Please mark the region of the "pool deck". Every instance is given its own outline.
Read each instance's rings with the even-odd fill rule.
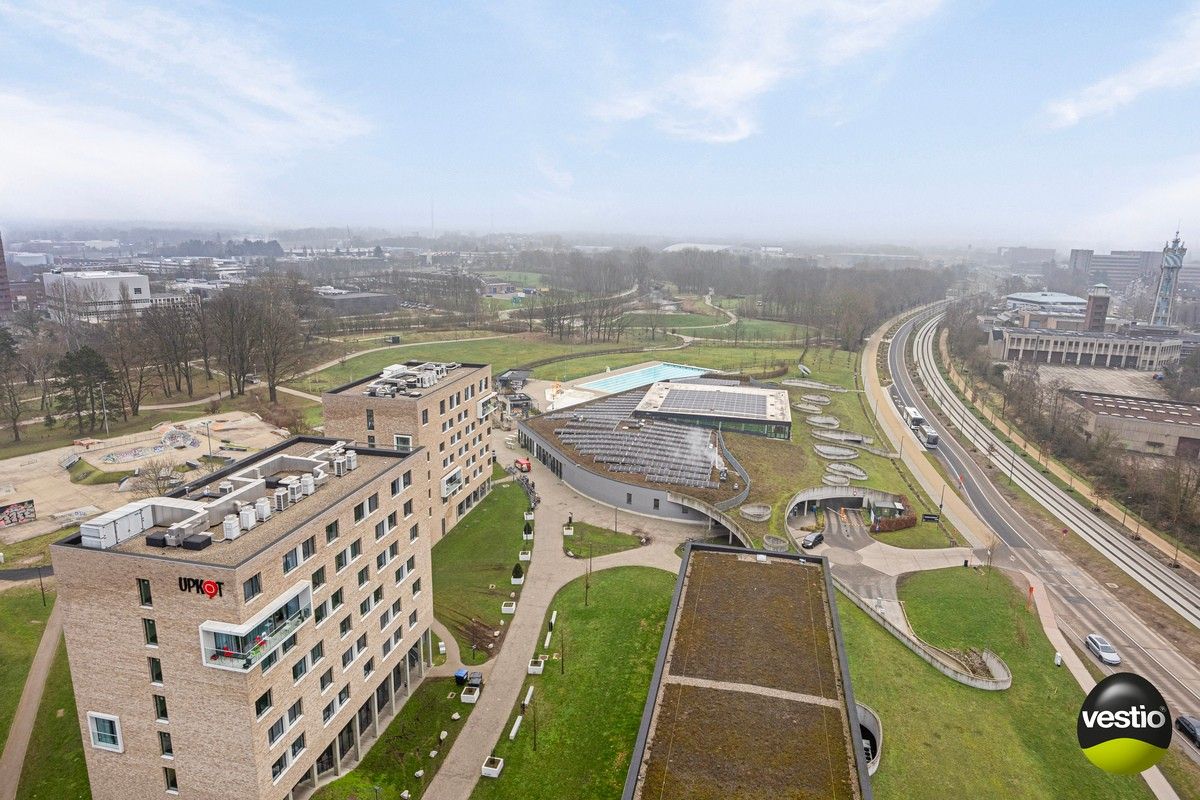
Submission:
[[[616,391],[607,391],[603,389],[587,388],[588,384],[667,364],[702,369],[691,365],[652,360],[605,372],[596,373],[573,380],[560,382],[541,380],[531,380],[526,383],[525,392],[537,400],[543,412],[561,409],[638,387],[629,387]],[[651,380],[642,385],[647,386],[655,381]],[[555,391],[556,385],[561,393],[556,395]]]

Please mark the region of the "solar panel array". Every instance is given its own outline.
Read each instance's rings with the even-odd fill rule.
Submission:
[[[568,420],[563,426],[555,429],[555,434],[561,442],[572,447],[581,455],[590,456],[610,472],[641,475],[648,481],[699,488],[718,488],[719,483],[712,478],[717,456],[711,431],[658,420],[634,420],[630,418],[645,392],[633,392],[609,397],[583,407],[550,414],[547,418]]]
[[[693,390],[671,389],[667,393],[657,411],[669,412],[696,413],[763,419],[767,418],[767,398],[759,394],[748,394],[707,390]]]

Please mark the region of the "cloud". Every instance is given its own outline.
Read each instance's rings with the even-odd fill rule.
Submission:
[[[1138,99],[1141,95],[1158,90],[1188,87],[1200,81],[1200,2],[1170,25],[1169,34],[1162,36],[1157,50],[1148,57],[1114,74],[1086,87],[1075,96],[1049,103],[1045,107],[1052,127],[1061,128],[1070,127],[1089,117],[1112,113]]]
[[[568,170],[557,167],[549,157],[543,154],[536,154],[535,159],[535,168],[542,177],[555,188],[561,191],[569,190],[574,185],[574,175]]]
[[[649,86],[619,93],[594,106],[594,116],[608,122],[651,121],[657,128],[674,137],[714,143],[743,141],[757,131],[755,102],[786,81],[818,70],[835,70],[876,51],[884,49],[911,26],[935,13],[942,0],[725,0],[712,23],[715,32],[705,47],[711,52],[692,65]]]

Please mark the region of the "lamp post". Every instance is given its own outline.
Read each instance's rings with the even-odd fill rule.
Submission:
[[[939,505],[938,503],[939,512],[943,511],[943,503],[946,484],[943,482],[939,499]]]

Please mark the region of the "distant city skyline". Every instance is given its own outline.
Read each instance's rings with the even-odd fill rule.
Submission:
[[[665,2],[622,7],[580,2],[565,9],[533,0],[501,6],[367,3],[344,9],[263,3],[250,10],[221,2],[158,4],[0,1],[0,46],[6,69],[0,87],[0,229],[41,219],[229,224],[245,229],[338,225],[409,231],[565,231],[656,235],[686,241],[828,241],[1072,248],[1160,249],[1179,223],[1185,241],[1200,229],[1200,150],[1192,133],[1200,114],[1200,1],[1107,4],[1102,14],[1083,2],[990,4],[927,0]]]

